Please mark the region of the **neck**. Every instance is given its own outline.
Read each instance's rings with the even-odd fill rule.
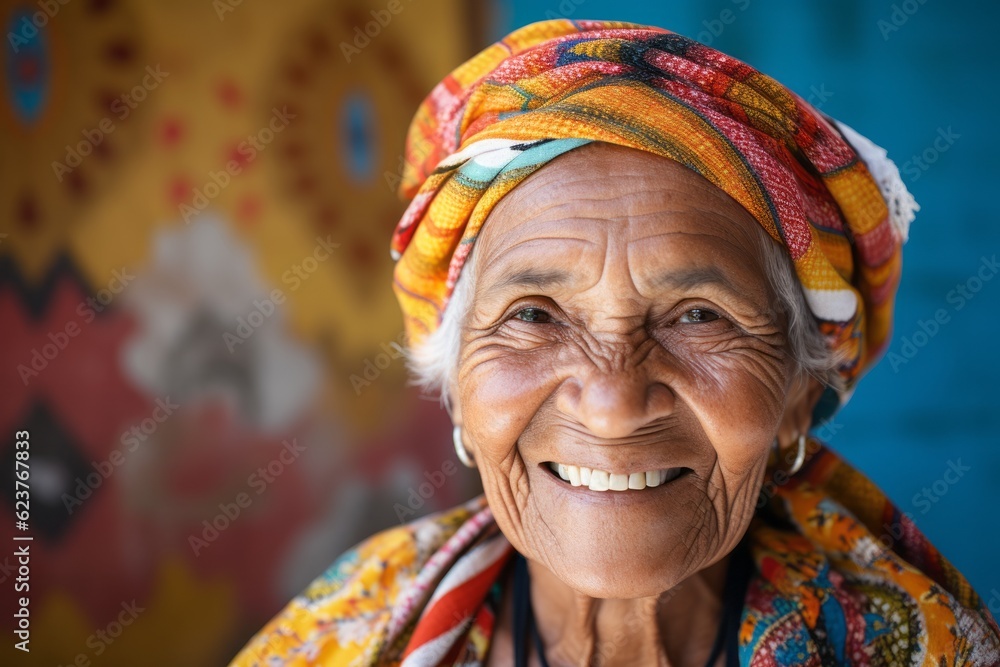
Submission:
[[[658,595],[629,599],[611,599],[593,598],[571,589],[537,561],[528,561],[531,584],[531,599],[537,624],[550,665],[599,664],[603,666],[646,664],[662,667],[703,667],[708,658],[722,619],[724,585],[729,555],[720,561],[696,573],[672,588]]]

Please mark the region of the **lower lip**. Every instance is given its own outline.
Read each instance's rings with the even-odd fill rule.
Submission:
[[[647,487],[643,489],[629,489],[622,491],[613,490],[599,491],[593,490],[586,486],[574,486],[568,481],[563,479],[545,463],[541,463],[540,467],[547,478],[551,479],[557,486],[565,490],[580,493],[583,497],[620,502],[655,498],[662,490],[671,488],[679,481],[686,478],[692,471],[685,467],[680,474],[672,480],[662,483],[655,487]]]

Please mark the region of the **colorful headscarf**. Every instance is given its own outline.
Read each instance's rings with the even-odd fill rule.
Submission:
[[[896,178],[875,178],[858,153],[881,150],[846,127],[828,119],[793,92],[739,60],[667,30],[621,22],[553,20],[527,25],[473,57],[438,84],[419,108],[408,132],[402,194],[413,199],[393,234],[394,290],[400,303],[410,344],[415,346],[439,326],[442,314],[485,219],[499,200],[527,176],[558,155],[590,142],[599,141],[640,149],[678,161],[708,179],[745,208],[789,252],[810,308],[830,346],[844,359],[838,369],[848,393],[861,373],[882,355],[889,340],[893,302],[901,267],[901,248],[914,205],[891,162],[886,161]]]
[[[820,446],[801,472],[776,489],[767,506],[752,522],[747,537],[755,568],[745,596],[738,637],[739,664],[755,667],[787,667],[921,665],[957,667],[995,667],[1000,664],[1000,630],[983,601],[960,573],[931,544],[906,514],[901,513],[870,481],[825,447]],[[486,664],[504,588],[504,568],[515,551],[495,522],[482,494],[465,505],[378,533],[344,554],[249,642],[230,667],[349,665],[356,667],[427,667],[445,665],[480,667]]]

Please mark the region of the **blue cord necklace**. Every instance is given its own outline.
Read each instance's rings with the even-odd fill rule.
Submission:
[[[712,667],[725,647],[727,667],[739,667],[738,652],[738,631],[746,588],[752,571],[752,566],[742,541],[732,553],[726,575],[722,619],[706,667]],[[513,622],[514,630],[514,655],[516,667],[527,667],[528,647],[524,639],[529,633],[542,667],[548,667],[543,644],[535,621],[530,601],[530,582],[526,559],[519,553],[515,553],[514,560]]]

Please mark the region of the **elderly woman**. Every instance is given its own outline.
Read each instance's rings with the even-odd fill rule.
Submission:
[[[418,112],[409,133],[405,191],[413,200],[392,238],[396,293],[403,310],[412,364],[424,385],[439,389],[453,419],[457,456],[480,473],[485,493],[460,507],[378,533],[342,556],[248,644],[234,665],[993,665],[1000,664],[1000,630],[970,585],[876,487],[807,433],[840,405],[887,344],[902,247],[915,205],[883,150],[739,60],[665,30],[623,23],[557,20],[526,26],[476,56],[439,83]]]

